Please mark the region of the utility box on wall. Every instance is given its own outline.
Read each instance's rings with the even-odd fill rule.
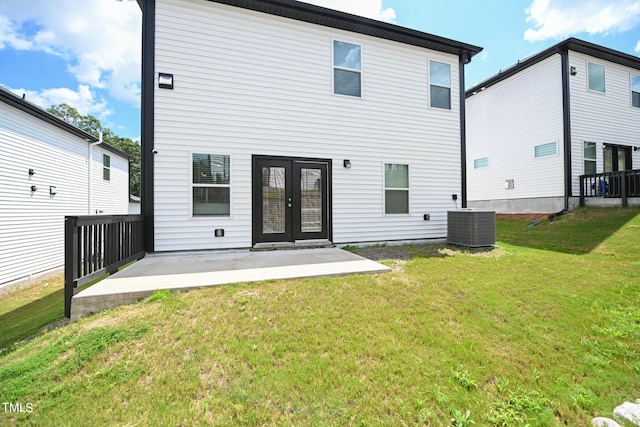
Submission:
[[[447,240],[447,244],[477,248],[484,247],[494,247],[496,238],[496,222],[495,211],[491,211],[478,209],[458,209],[460,210],[448,211]]]

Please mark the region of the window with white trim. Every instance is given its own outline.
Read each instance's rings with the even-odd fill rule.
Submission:
[[[333,40],[333,68],[334,94],[357,97],[361,97],[362,75],[361,54],[362,54],[360,45]]]
[[[487,157],[481,157],[483,158],[474,159],[474,169],[479,169],[488,168],[489,166],[489,158]]]
[[[534,151],[534,157],[539,158],[557,155],[558,153],[558,149],[557,142],[550,143],[535,146]]]
[[[431,60],[429,64],[430,100],[430,106],[434,108],[451,110],[451,68],[450,64],[440,62]]]
[[[605,69],[604,65],[597,64],[588,62],[588,89],[596,92],[605,93]]]
[[[110,156],[105,154],[103,154],[103,180],[108,181],[110,181]]]
[[[192,153],[192,216],[230,216],[230,155],[225,155]]]
[[[406,164],[384,164],[385,208],[385,214],[409,214],[409,166]]]
[[[632,106],[635,107],[640,108],[640,75],[631,74],[631,88]]]
[[[597,155],[596,144],[595,142],[591,142],[583,141],[583,157],[584,167],[583,165],[585,175],[592,175],[597,173],[596,170]]]

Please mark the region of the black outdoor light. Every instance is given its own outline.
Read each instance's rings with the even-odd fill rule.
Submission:
[[[159,88],[169,89],[173,89],[173,74],[159,73],[158,78],[158,84]]]
[[[351,168],[351,164],[350,160],[346,159],[343,162],[344,169],[345,168]]]

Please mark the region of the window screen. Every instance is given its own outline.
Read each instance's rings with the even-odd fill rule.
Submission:
[[[409,214],[409,166],[401,164],[385,164],[385,214]]]
[[[226,155],[200,154],[192,154],[192,216],[230,216],[230,156]]]
[[[592,63],[588,63],[588,86],[589,90],[605,93],[605,67],[602,65]]]
[[[357,97],[361,97],[361,46],[354,44],[337,41],[333,41],[333,48],[334,82],[334,93],[337,94]]]
[[[451,69],[450,64],[443,63],[435,61],[430,61],[429,64],[430,90],[430,106],[434,108],[451,109]]]

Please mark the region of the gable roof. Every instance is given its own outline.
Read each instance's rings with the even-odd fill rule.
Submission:
[[[339,11],[294,0],[207,0],[213,2],[242,8],[328,27],[362,34],[452,54],[459,56],[465,64],[471,61],[471,58],[483,49],[480,47],[411,29]],[[144,12],[144,5],[148,0],[137,0]]]
[[[542,61],[555,54],[560,54],[569,50],[585,54],[593,57],[636,69],[640,70],[640,57],[631,55],[589,42],[575,38],[569,38],[540,52],[521,61],[491,77],[475,85],[466,91],[465,97],[468,98],[474,95],[478,92],[498,83]]]
[[[8,105],[26,113],[53,126],[65,131],[90,143],[98,142],[99,139],[93,135],[75,126],[56,116],[28,101],[23,96],[22,98],[0,86],[0,101]],[[99,146],[117,155],[129,160],[134,160],[132,157],[120,150],[108,144],[103,142]]]

